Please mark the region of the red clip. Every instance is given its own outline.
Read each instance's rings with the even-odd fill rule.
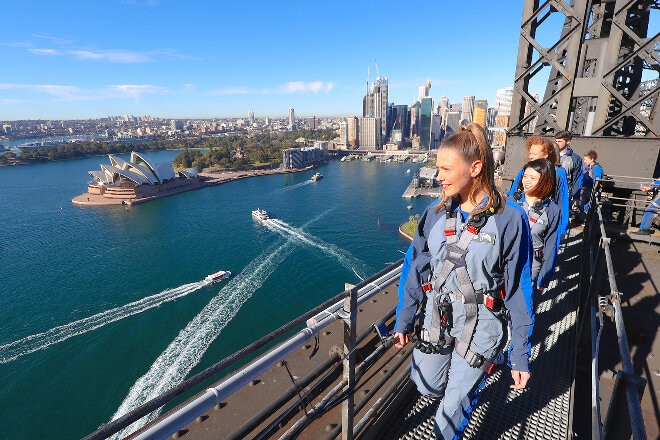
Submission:
[[[499,290],[500,295],[503,300],[506,298],[506,293],[504,285],[502,285]]]
[[[476,235],[478,233],[477,229],[473,226],[472,225],[468,225],[465,229],[471,233]]]
[[[485,370],[487,374],[491,374],[495,368],[495,364],[491,363],[487,368],[486,370]]]
[[[495,303],[494,298],[488,295],[487,294],[485,297],[484,295],[484,304],[487,308],[492,309],[494,308]]]
[[[425,283],[421,285],[422,291],[427,292],[433,289],[431,283]]]
[[[529,218],[530,222],[535,223],[538,221],[534,218],[532,217]]]
[[[450,236],[455,235],[455,230],[451,229],[445,229],[444,231],[446,236]]]

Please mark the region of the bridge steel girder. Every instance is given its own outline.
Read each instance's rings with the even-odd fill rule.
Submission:
[[[571,130],[575,136],[572,145],[582,154],[580,145],[587,145],[599,152],[599,160],[608,174],[652,177],[658,164],[658,147],[660,132],[660,121],[656,121],[657,103],[660,92],[660,33],[647,39],[651,9],[660,9],[658,0],[547,0],[542,3],[538,0],[525,0],[524,4],[514,85],[513,100],[507,136],[506,159],[501,171],[506,179],[516,174],[527,157],[523,138],[533,133],[552,137],[560,130]],[[563,27],[556,30],[557,40],[547,48],[541,45],[539,36],[548,38],[548,21],[552,23],[553,14],[563,14]],[[535,97],[530,91],[530,84],[544,80],[541,74],[549,69],[543,98]],[[618,156],[607,152],[616,148],[627,153],[625,160],[610,161],[605,158]],[[649,80],[642,75],[644,71],[656,76]]]

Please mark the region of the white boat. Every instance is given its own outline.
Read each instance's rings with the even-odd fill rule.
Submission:
[[[220,270],[220,271],[210,274],[205,277],[204,281],[208,283],[214,283],[219,281],[223,279],[229,278],[231,276],[231,272],[229,271]]]
[[[321,173],[317,172],[311,178],[312,181],[316,181],[322,178],[324,176]]]
[[[257,209],[252,211],[252,217],[257,220],[262,221],[268,220],[269,219],[269,215],[268,214],[265,210],[261,209]]]

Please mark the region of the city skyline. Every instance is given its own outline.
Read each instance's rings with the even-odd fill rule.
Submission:
[[[477,1],[469,7],[480,12],[468,15],[460,3],[386,2],[371,5],[337,2],[327,9],[310,8],[305,2],[267,3],[249,9],[245,4],[189,3],[184,5],[154,0],[120,0],[90,5],[72,1],[52,3],[40,0],[28,3],[13,2],[2,9],[8,19],[0,32],[0,55],[4,60],[0,75],[0,120],[49,119],[93,119],[126,114],[170,118],[246,117],[251,110],[257,118],[286,116],[289,108],[294,108],[298,117],[360,116],[363,95],[378,75],[389,79],[389,102],[408,105],[416,101],[419,87],[429,81],[432,85],[430,95],[436,100],[446,95],[450,102],[460,102],[466,94],[493,103],[497,89],[513,85],[522,5]],[[377,26],[383,31],[378,34],[366,31]]]

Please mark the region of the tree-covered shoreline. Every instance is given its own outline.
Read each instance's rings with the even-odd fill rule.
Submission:
[[[308,140],[330,140],[336,136],[335,130],[313,130],[305,131],[262,133],[251,135],[241,135],[237,134],[215,137],[190,137],[171,139],[155,139],[138,142],[120,141],[112,142],[95,140],[71,142],[66,144],[34,150],[22,151],[19,156],[12,152],[0,155],[0,165],[17,165],[74,159],[113,154],[122,154],[137,151],[141,152],[171,150],[184,150],[173,161],[175,168],[184,168],[197,167],[199,171],[210,168],[235,169],[249,169],[279,166],[282,161],[282,153],[284,149],[305,146],[296,140],[302,139]],[[198,150],[208,150],[204,154]]]

